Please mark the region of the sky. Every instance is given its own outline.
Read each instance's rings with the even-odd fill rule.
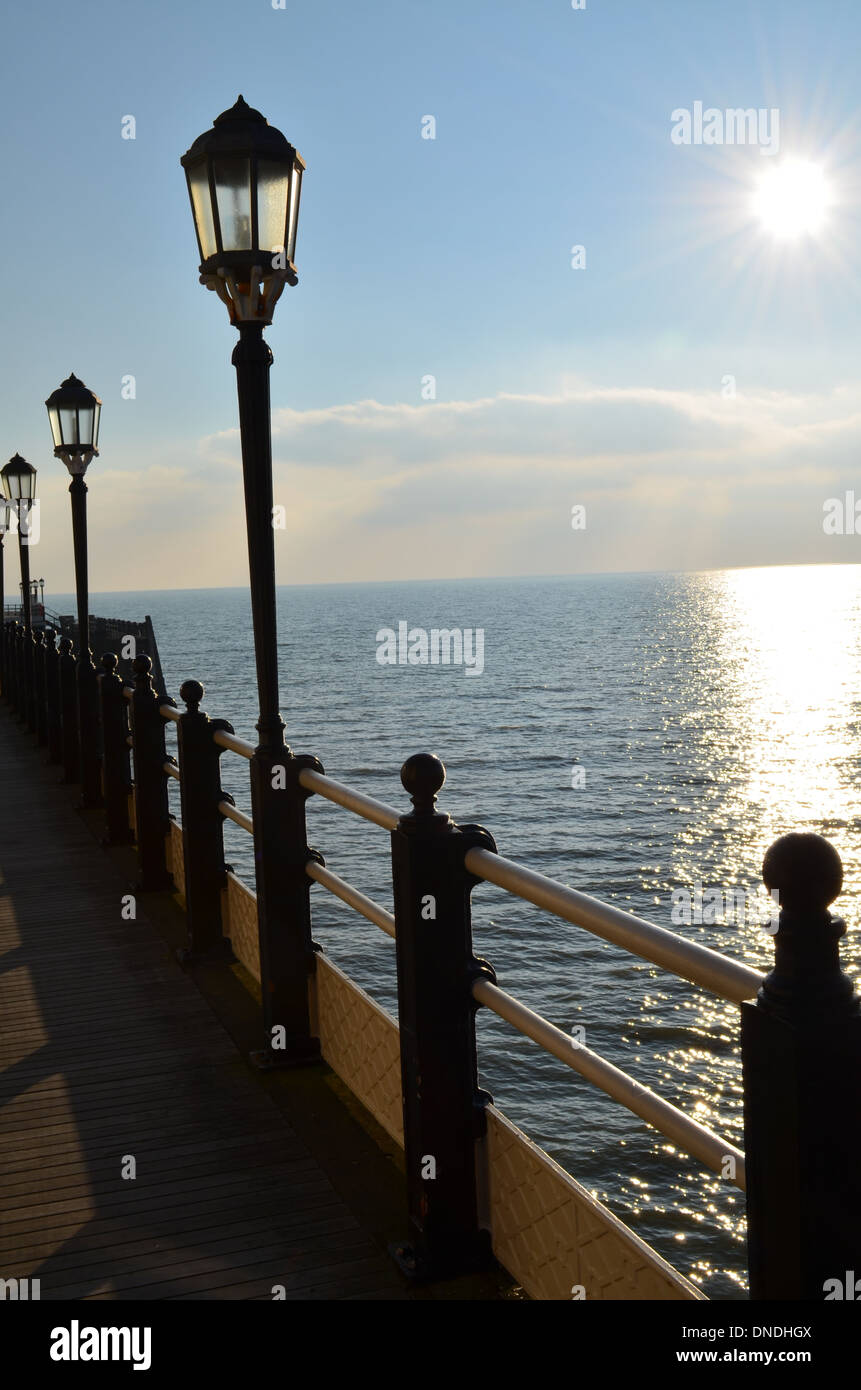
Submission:
[[[281,584],[859,561],[861,538],[823,530],[828,503],[861,486],[861,380],[859,376],[861,133],[856,94],[861,12],[856,0],[693,0],[434,0],[153,0],[130,4],[46,2],[5,8],[2,20],[3,301],[1,458],[20,452],[37,468],[41,515],[35,570],[46,578],[46,596],[74,588],[67,473],[52,456],[45,398],[72,370],[103,398],[100,455],[89,469],[90,585],[93,591],[245,585],[247,579],[233,345],[226,309],[198,283],[198,256],[180,156],[240,92],[297,146],[307,164],[297,245],[298,286],[284,291],[271,328],[275,497],[287,520],[275,539]],[[794,238],[754,209],[761,180],[799,160],[822,172],[831,202],[818,227]],[[679,143],[679,111],[742,109],[763,114],[748,140]],[[17,563],[7,542],[7,593],[17,585]]]

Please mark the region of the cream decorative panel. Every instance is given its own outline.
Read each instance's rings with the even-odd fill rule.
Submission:
[[[534,1300],[571,1300],[573,1286],[582,1286],[587,1300],[700,1300],[706,1297],[628,1228],[493,1106],[487,1107],[488,1129],[485,1145],[489,1210],[493,1249],[497,1258]]]
[[[399,1035],[397,1023],[325,955],[318,953],[316,957],[315,993],[321,1050],[325,1060],[397,1143],[403,1146],[403,1127]]]
[[[229,937],[233,952],[253,977],[260,981],[259,943],[256,894],[232,873],[227,874],[227,886],[222,895],[223,935]]]
[[[184,853],[181,826],[175,821],[171,821],[167,839],[166,856],[168,870],[172,874],[176,892],[179,896],[184,907],[185,904]]]

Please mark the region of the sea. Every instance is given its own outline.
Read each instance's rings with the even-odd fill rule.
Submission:
[[[503,855],[765,972],[774,960],[767,916],[754,907],[764,850],[791,829],[823,833],[842,855],[846,882],[835,909],[848,920],[841,959],[853,979],[861,972],[858,925],[861,756],[861,566],[848,564],[669,573],[292,586],[278,588],[281,707],[293,751],[317,755],[330,775],[395,807],[410,808],[398,771],[412,752],[434,751],[448,770],[439,805],[459,822],[485,825]],[[739,1147],[743,1147],[738,1007],[484,883],[472,897],[475,951],[493,962],[501,987],[594,1050]],[[746,1297],[744,1195],[485,1009],[477,1018],[480,1081],[503,1111],[626,1223],[714,1300]],[[92,594],[91,610],[101,616],[153,620],[168,690],[193,677],[205,685],[204,709],[255,741],[256,697],[250,603],[244,588]],[[394,944],[379,930],[316,886],[312,889],[313,933],[328,954],[387,1009],[396,1014]],[[308,806],[309,840],[334,871],[392,910],[388,834],[314,796]],[[458,629],[484,641],[481,664],[424,663],[419,630]],[[222,760],[223,783],[241,809],[250,810],[247,763],[227,752]],[[241,877],[254,883],[250,837],[228,822],[225,855]],[[379,659],[406,623],[416,660],[392,664]],[[71,595],[48,595],[49,608],[73,612]]]

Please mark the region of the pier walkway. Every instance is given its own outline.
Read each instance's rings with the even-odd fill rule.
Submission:
[[[165,893],[138,898],[135,920],[123,920],[123,902],[134,876],[134,855],[99,847],[100,816],[77,812],[78,788],[57,786],[58,771],[5,707],[0,716],[0,1278],[39,1280],[41,1299],[271,1299],[278,1284],[288,1299],[393,1299],[460,1296],[444,1286],[422,1291],[406,1285],[384,1247],[401,1222],[401,1185],[392,1181],[393,1144],[386,1153],[334,1091],[328,1068],[260,1075],[245,1058],[245,1040],[254,1040],[255,1003],[225,965],[190,974],[178,966],[171,947],[171,897]],[[495,1297],[495,1282],[487,1281],[469,1297]]]

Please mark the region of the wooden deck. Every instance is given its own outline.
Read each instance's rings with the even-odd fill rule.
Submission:
[[[349,1199],[350,1181],[333,1182],[333,1162],[316,1157],[289,1118],[289,1090],[279,1100],[249,1065],[196,983],[175,961],[169,946],[147,917],[147,896],[138,899],[136,921],[122,920],[121,899],[131,889],[114,856],[101,849],[76,808],[76,789],[57,786],[58,774],[4,705],[0,721],[0,1278],[39,1278],[42,1299],[272,1299],[274,1285],[283,1285],[288,1299],[411,1298],[378,1236],[362,1223]],[[306,1075],[296,1084],[320,1088],[315,1112],[332,1099],[325,1078]],[[137,1176],[123,1178],[131,1156]]]

